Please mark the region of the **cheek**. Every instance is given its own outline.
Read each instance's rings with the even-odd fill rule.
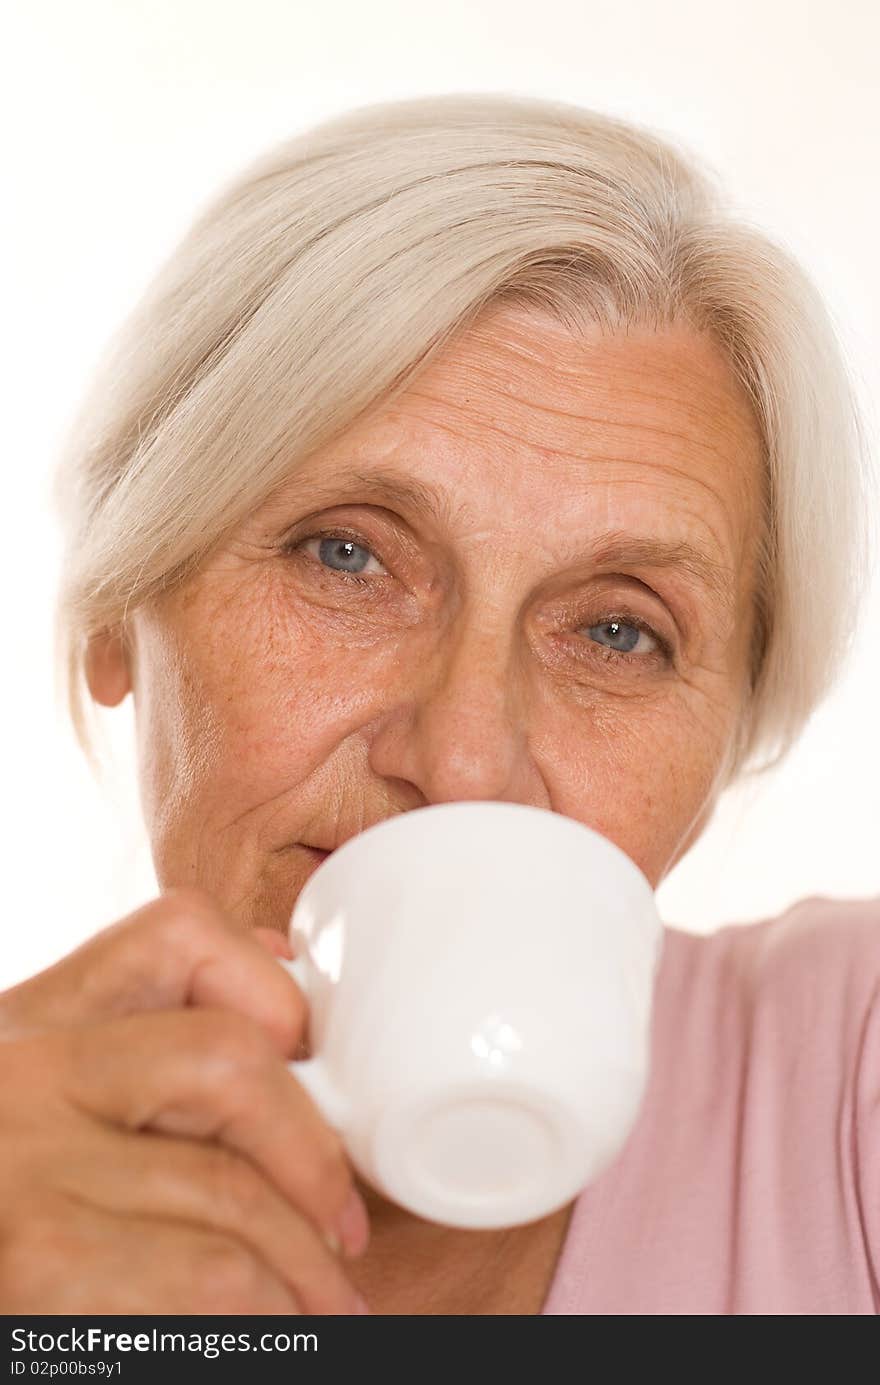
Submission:
[[[734,722],[727,712],[681,690],[654,698],[605,701],[573,718],[569,715],[556,743],[567,748],[553,770],[559,809],[603,833],[632,858],[656,888],[677,850],[713,798]]]
[[[214,700],[219,705],[227,751],[246,757],[247,763],[283,773],[295,780],[325,758],[358,722],[361,712],[374,704],[376,692],[389,681],[389,652],[355,650],[341,640],[289,615],[283,623],[267,621],[235,637],[236,662],[213,672]]]
[[[216,709],[191,646],[183,643],[174,627],[142,619],[138,629],[138,665],[134,688],[141,800],[146,823],[153,841],[172,831],[192,811],[193,799],[199,796],[223,758],[222,735]]]
[[[190,595],[163,625],[151,628],[145,639],[144,678],[137,698],[144,808],[157,833],[221,826],[296,786],[324,763],[393,675],[387,651],[353,649],[272,596],[245,583],[225,600]]]

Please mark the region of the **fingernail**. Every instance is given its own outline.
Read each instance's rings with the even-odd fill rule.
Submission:
[[[352,1189],[336,1225],[343,1246],[349,1255],[358,1255],[365,1249],[369,1239],[369,1220],[365,1205],[356,1189]]]
[[[338,1236],[333,1231],[324,1231],[324,1239],[331,1252],[338,1255],[341,1248]]]
[[[359,1294],[355,1300],[354,1315],[370,1315],[371,1311],[362,1297]]]

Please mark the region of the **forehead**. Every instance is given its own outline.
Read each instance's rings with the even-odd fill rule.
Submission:
[[[342,503],[350,495],[414,509],[461,534],[484,533],[490,509],[493,531],[500,537],[521,534],[524,515],[538,540],[547,540],[559,564],[569,559],[572,542],[580,554],[589,531],[638,528],[644,537],[671,541],[704,538],[722,566],[737,567],[754,535],[763,483],[762,441],[750,403],[718,345],[686,326],[575,335],[549,317],[528,310],[495,307],[447,344],[393,401],[377,406],[299,469],[290,484],[324,503]]]
[[[728,471],[750,474],[763,449],[751,403],[716,341],[684,324],[656,330],[633,328],[603,334],[598,328],[576,335],[549,316],[521,309],[497,308],[487,312],[441,351],[394,404],[399,417],[440,421],[453,430],[458,420],[514,445],[571,455],[573,479],[590,479],[587,465],[603,460],[670,462],[696,451]],[[381,409],[372,421],[381,425]]]

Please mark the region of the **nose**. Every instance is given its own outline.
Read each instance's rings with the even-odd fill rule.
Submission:
[[[440,643],[415,667],[403,670],[396,684],[392,702],[370,746],[369,764],[376,775],[410,781],[428,803],[467,800],[546,801],[546,796],[529,749],[527,708],[521,673],[516,664],[514,637],[508,630],[472,622]]]

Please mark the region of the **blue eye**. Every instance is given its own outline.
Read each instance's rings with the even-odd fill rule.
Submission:
[[[611,650],[626,655],[632,653],[643,637],[649,642],[649,648],[640,650],[642,654],[649,654],[661,647],[659,639],[647,628],[624,620],[613,619],[588,627],[587,632],[591,639]]]
[[[383,575],[385,570],[370,548],[351,537],[342,534],[324,533],[309,536],[293,545],[286,551],[309,551],[309,545],[317,545],[317,549],[309,554],[322,566],[330,571],[357,577],[363,573],[371,561],[378,565],[379,575]]]
[[[286,543],[283,550],[288,555],[304,553],[322,570],[345,577],[364,588],[373,586],[370,577],[390,575],[368,544],[351,535],[336,531],[321,531]],[[652,655],[661,655],[667,660],[672,659],[669,643],[638,618],[620,613],[591,626],[581,628],[597,648],[593,652],[595,656],[610,660],[618,658],[634,663],[647,663]],[[371,561],[375,566],[369,570]]]
[[[361,572],[369,560],[369,552],[362,546],[349,539],[333,538],[324,538],[319,541],[318,554],[319,561],[331,567],[338,563],[344,571]]]

